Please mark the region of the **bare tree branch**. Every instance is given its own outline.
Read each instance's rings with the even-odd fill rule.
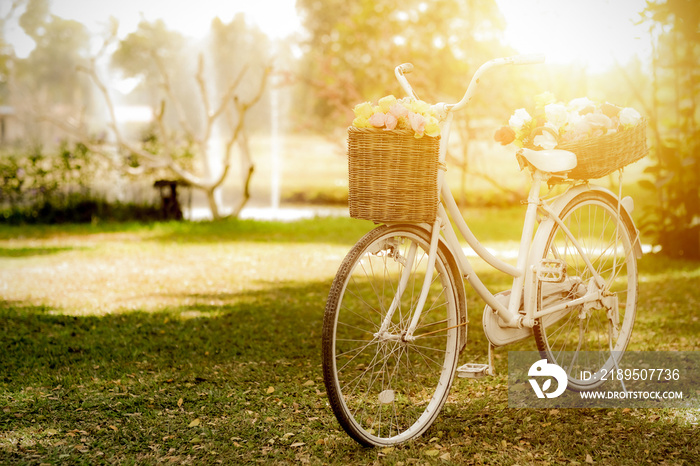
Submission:
[[[119,124],[115,103],[106,84],[97,71],[97,59],[108,51],[108,46],[117,38],[113,33],[106,37],[100,51],[77,70],[86,74],[104,100],[107,113],[107,130],[111,136],[110,141],[97,141],[89,135],[84,114],[80,112],[77,122],[51,114],[35,112],[41,121],[48,121],[65,133],[81,142],[88,150],[105,158],[113,167],[122,172],[138,175],[154,168],[166,169],[195,188],[205,192],[214,218],[222,218],[214,191],[222,186],[230,173],[234,149],[238,143],[244,168],[244,178],[242,182],[242,197],[233,214],[237,216],[250,197],[250,182],[255,168],[250,154],[245,126],[245,118],[250,109],[262,99],[271,69],[264,67],[257,91],[248,99],[242,102],[236,93],[248,70],[246,63],[218,99],[212,104],[206,79],[204,57],[200,55],[195,79],[204,113],[204,122],[196,133],[184,108],[182,100],[178,98],[172,85],[171,76],[158,54],[152,51],[151,56],[159,73],[160,87],[164,96],[157,108],[153,109],[152,120],[160,145],[158,153],[154,153],[141,143],[128,140]],[[176,133],[184,134],[187,140],[194,144],[195,153],[209,163],[211,155],[211,142],[216,124],[220,124],[224,116],[229,127],[225,142],[221,165],[217,175],[201,177],[184,167],[177,159],[179,146],[166,119],[166,103],[169,99],[167,106],[175,112],[178,120]],[[131,157],[138,162],[138,167],[127,163],[127,157]]]
[[[233,102],[237,108],[238,120],[234,125],[232,116],[227,113],[227,119],[230,125],[234,128],[225,146],[224,169],[222,174],[227,173],[230,168],[231,160],[234,146],[241,136],[245,138],[240,142],[247,144],[247,136],[244,129],[245,125],[245,115],[250,108],[260,101],[264,93],[271,68],[267,66],[263,72],[259,87],[256,94],[246,103],[240,103],[237,97],[233,97]],[[216,188],[223,183],[225,177],[221,176],[214,184]],[[242,149],[242,153],[246,154],[247,148]]]
[[[186,114],[180,100],[175,97],[172,87],[169,74],[157,54],[151,53],[154,62],[159,70],[162,80],[161,86],[172,103],[173,103],[176,114],[177,114],[179,123],[183,131],[193,140],[201,144],[202,142],[196,135],[193,129],[190,125],[187,119]]]

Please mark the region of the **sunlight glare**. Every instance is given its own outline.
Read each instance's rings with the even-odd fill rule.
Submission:
[[[520,53],[545,53],[548,63],[561,64],[575,64],[585,66],[590,72],[601,72],[618,63],[623,65],[636,56],[644,61],[650,56],[649,39],[642,26],[633,25],[646,5],[646,0],[591,0],[583,1],[561,0],[496,0],[506,21],[505,40]]]

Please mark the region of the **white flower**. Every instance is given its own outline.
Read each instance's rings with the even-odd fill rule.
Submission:
[[[517,130],[521,129],[525,124],[532,120],[532,118],[528,112],[523,108],[516,110],[509,120],[509,125],[512,129]]]
[[[634,125],[638,124],[641,119],[641,115],[633,108],[623,108],[619,114],[619,120],[622,125]]]
[[[577,98],[570,101],[568,105],[568,108],[573,111],[578,112],[583,109],[587,107],[595,106],[595,103],[587,97],[580,97],[582,98]]]
[[[567,123],[568,117],[568,113],[564,105],[560,104],[549,104],[545,106],[545,114],[547,122],[555,131],[559,131],[559,129]]]
[[[534,145],[538,146],[546,150],[553,149],[557,146],[557,141],[555,136],[548,132],[544,132],[534,137]]]
[[[581,121],[584,117],[579,114],[577,110],[570,110],[568,114],[568,123],[572,126],[574,126]]]

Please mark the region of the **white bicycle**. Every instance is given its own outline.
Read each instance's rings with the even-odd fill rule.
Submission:
[[[329,402],[342,428],[359,443],[369,446],[385,446],[404,442],[423,434],[437,417],[448,396],[455,375],[474,377],[493,374],[492,349],[534,336],[537,348],[549,361],[562,367],[568,372],[570,390],[588,390],[600,384],[601,380],[577,378],[584,370],[591,374],[613,369],[629,343],[635,317],[638,292],[637,259],[642,257],[638,233],[631,216],[632,198],[621,199],[607,188],[567,179],[566,173],[576,166],[576,154],[555,149],[538,151],[523,149],[517,155],[532,177],[517,263],[514,267],[491,254],[473,235],[458,208],[441,170],[437,176],[441,202],[434,224],[384,224],[364,235],[345,257],[332,284],[325,311],[322,346],[323,372]],[[465,364],[458,368],[458,358],[466,343],[467,312],[463,277],[486,303],[482,321],[489,343],[489,364]],[[477,69],[460,103],[433,105],[441,118],[440,162],[444,164],[453,114],[464,107],[475,93],[479,78],[493,66],[539,63],[545,59],[539,56],[518,56],[491,60]],[[469,246],[492,267],[513,277],[512,289],[493,295],[475,273],[456,234],[455,226]],[[539,196],[542,182],[569,182],[570,188],[554,199],[544,199]],[[396,67],[396,77],[409,96],[416,96],[405,75],[413,68],[407,64]]]

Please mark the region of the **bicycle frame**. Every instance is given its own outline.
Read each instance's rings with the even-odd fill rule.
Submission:
[[[589,302],[614,299],[604,296],[603,279],[590,261],[582,246],[558,216],[553,208],[539,196],[541,183],[549,179],[550,174],[536,169],[532,169],[532,182],[527,201],[527,206],[516,265],[512,266],[492,255],[476,238],[463,218],[445,178],[444,170],[438,171],[438,184],[441,200],[436,221],[426,227],[431,233],[428,267],[420,298],[407,333],[403,338],[411,341],[421,314],[433,272],[438,243],[442,237],[452,252],[462,275],[477,293],[502,319],[501,327],[512,329],[532,328],[540,318]],[[584,260],[593,277],[594,285],[590,287],[583,296],[542,309],[537,310],[537,266],[539,258],[531,257],[538,212],[558,225]],[[442,120],[439,165],[444,168],[453,114],[468,103],[474,93],[479,77],[490,67],[509,64],[523,64],[541,62],[541,56],[500,58],[489,62],[477,70],[462,100],[456,104],[438,104],[434,107]],[[507,306],[499,300],[490,292],[477,275],[463,250],[450,219],[454,222],[459,232],[476,254],[494,268],[514,278]],[[409,96],[417,96],[403,74],[412,71],[411,65],[401,65],[395,69],[397,78]],[[575,194],[584,189],[603,190],[616,199],[615,195],[603,188],[586,184],[571,188],[560,197],[567,198],[567,193]],[[383,334],[388,337],[386,331],[396,306],[392,305],[378,334]],[[400,285],[394,302],[400,301],[403,290]],[[639,257],[641,250],[637,239],[634,249]],[[618,225],[621,220],[618,212]]]
[[[322,348],[324,382],[331,408],[343,429],[360,444],[384,447],[410,440],[426,432],[446,402],[454,377],[475,378],[495,374],[494,349],[532,336],[541,356],[565,370],[570,390],[582,391],[596,388],[604,382],[600,371],[617,369],[620,356],[629,342],[638,302],[637,258],[642,256],[638,233],[631,218],[632,200],[585,181],[568,180],[578,161],[574,153],[558,149],[539,151],[523,149],[517,155],[521,166],[532,177],[515,265],[491,253],[472,233],[451,192],[446,175],[446,155],[454,113],[468,103],[475,91],[480,75],[497,65],[541,63],[539,55],[494,59],[481,66],[474,75],[463,98],[455,104],[438,103],[431,108],[440,123],[441,136],[438,160],[437,185],[430,183],[437,213],[434,220],[391,222],[367,233],[347,254],[333,280],[324,316]],[[488,345],[488,363],[458,363],[466,344],[467,304],[464,279],[487,304],[481,318]],[[512,279],[511,289],[494,294],[484,285],[467,256],[465,242],[483,261]],[[417,98],[405,76],[413,66],[400,64],[395,74],[408,95]],[[568,187],[561,195],[539,195],[543,181]],[[590,349],[598,353],[589,359]]]

